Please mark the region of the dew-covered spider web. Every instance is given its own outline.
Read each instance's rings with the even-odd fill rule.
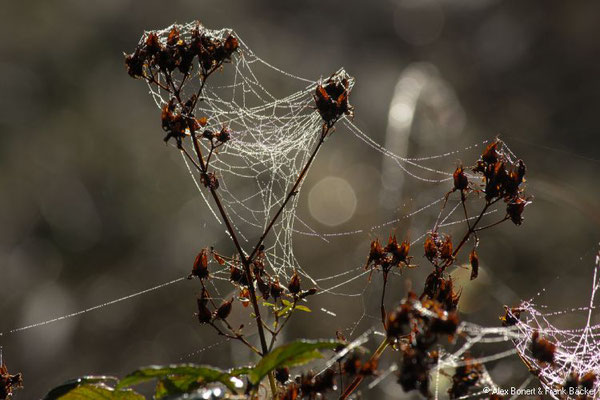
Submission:
[[[230,140],[211,155],[210,164],[219,182],[218,192],[244,249],[249,253],[285,200],[319,140],[324,121],[314,107],[313,95],[318,84],[330,75],[314,80],[296,76],[275,67],[260,58],[240,39],[240,48],[229,63],[210,77],[204,87],[196,115],[207,118],[207,128],[217,130],[225,127],[230,130]],[[452,188],[452,174],[457,158],[475,159],[487,142],[482,142],[434,155],[409,157],[394,148],[388,148],[346,116],[336,124],[336,132],[328,137],[319,152],[326,153],[332,141],[353,140],[395,168],[407,178],[428,185],[429,199],[416,201],[407,209],[367,226],[356,226],[349,230],[321,232],[298,213],[303,184],[283,210],[265,241],[265,262],[270,274],[286,283],[295,270],[301,274],[304,282],[318,288],[318,296],[361,297],[363,306],[358,319],[343,331],[356,347],[382,335],[376,309],[370,309],[367,303],[368,274],[361,259],[341,272],[330,274],[319,268],[308,268],[295,254],[294,240],[300,236],[312,238],[325,247],[333,240],[342,241],[352,236],[386,235],[401,222],[425,214],[433,216],[437,227],[450,227],[465,223],[460,200],[452,199],[442,208],[445,194]],[[576,311],[588,313],[585,328],[561,330],[552,324],[553,314],[532,301],[521,303],[522,321],[511,327],[485,327],[462,321],[453,345],[440,347],[438,366],[432,373],[432,390],[436,398],[446,396],[441,380],[463,362],[463,356],[469,351],[482,366],[483,372],[476,391],[467,397],[485,397],[484,388],[498,388],[484,365],[516,354],[539,371],[543,387],[553,388],[563,383],[566,375],[574,370],[583,374],[590,371],[600,372],[599,325],[592,324],[591,315],[599,282],[596,267],[590,304]],[[65,315],[3,331],[0,335],[14,334],[71,318],[184,282],[186,277],[176,277],[169,281]],[[530,341],[535,330],[557,345],[556,362],[552,366],[539,364],[530,354]],[[205,215],[223,225],[215,207],[191,161],[182,156],[207,211]],[[149,84],[150,93],[159,109],[169,102],[169,93]],[[228,342],[221,340],[198,349],[182,349],[183,359],[189,361],[202,352]],[[392,364],[367,386],[373,388],[389,380],[398,366]],[[423,225],[411,239],[411,245],[419,244],[432,226]],[[273,84],[283,80],[296,90],[286,96]],[[334,319],[345,310],[321,308],[322,317]],[[179,25],[182,37],[188,40],[196,24]],[[216,281],[228,281],[228,269],[222,269],[211,274]],[[489,344],[507,346],[490,354],[478,349]],[[488,209],[486,215],[504,215],[504,210],[500,207]],[[170,28],[157,32],[161,41],[166,41]],[[223,30],[213,32],[217,38],[233,31]],[[211,150],[203,141],[203,154],[209,154]],[[505,152],[516,159],[508,147],[503,143]],[[185,86],[196,92],[193,81]],[[341,68],[334,74],[348,76]],[[217,291],[217,299],[226,295]],[[187,150],[193,155],[194,149],[190,146]],[[350,78],[350,89],[355,84]]]

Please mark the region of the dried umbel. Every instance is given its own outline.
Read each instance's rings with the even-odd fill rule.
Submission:
[[[498,200],[503,199],[507,205],[507,214],[515,224],[520,225],[522,221],[522,214],[526,205],[530,203],[530,200],[523,196],[523,190],[522,185],[525,180],[526,166],[522,160],[513,161],[507,153],[503,151],[503,145],[500,140],[496,140],[488,145],[473,169],[474,172],[482,176],[483,184],[483,191],[486,201],[490,203],[494,203]]]
[[[429,375],[430,371],[436,364],[437,357],[434,357],[429,353],[410,347],[404,350],[402,354],[402,361],[399,367],[398,378],[398,382],[406,393],[417,389],[423,396],[428,396],[429,390]]]
[[[197,56],[197,65],[202,76],[206,76],[226,62],[230,61],[232,55],[237,49],[239,45],[238,39],[229,32],[207,30],[198,23],[187,41],[181,34],[179,26],[174,25],[166,38],[159,38],[156,32],[148,32],[136,48],[134,52],[125,56],[125,60],[130,76],[150,80],[158,79],[156,73],[170,73],[177,69],[183,74],[188,74],[194,67],[194,62]]]
[[[399,269],[406,266],[410,266],[411,257],[408,256],[410,248],[410,242],[404,241],[399,244],[396,238],[396,235],[390,235],[387,245],[383,247],[378,239],[372,241],[368,258],[364,269],[372,268],[375,269],[380,269],[386,273],[392,269],[396,268]]]
[[[296,382],[299,386],[301,398],[306,398],[310,399],[319,397],[316,396],[324,396],[329,391],[335,389],[335,379],[336,373],[331,367],[320,374],[316,375],[313,371],[309,371],[296,379]]]
[[[338,119],[344,115],[353,116],[353,108],[349,102],[349,96],[353,80],[343,71],[339,71],[331,76],[323,82],[317,85],[314,96],[316,107],[321,116],[328,126],[333,126]]]
[[[0,398],[2,400],[11,398],[13,394],[15,389],[19,389],[23,387],[23,381],[21,372],[13,375],[9,373],[6,366],[3,362],[0,366]]]
[[[433,300],[420,301],[415,294],[411,292],[398,306],[387,315],[387,336],[395,339],[404,338],[408,338],[410,343],[414,344],[426,351],[437,340],[438,335],[446,335],[451,336],[455,333],[459,323],[457,313],[453,311],[448,312],[443,304]]]
[[[482,365],[474,360],[469,354],[462,357],[462,365],[456,368],[455,372],[452,378],[452,385],[448,392],[451,399],[456,399],[467,395],[470,389],[476,386],[480,379],[483,372]]]
[[[173,25],[167,35],[155,31],[147,32],[141,39],[133,53],[125,55],[125,62],[129,75],[134,78],[145,80],[151,88],[169,93],[170,99],[161,107],[161,125],[166,134],[164,140],[168,142],[172,137],[176,142],[178,147],[181,148],[185,137],[204,129],[209,121],[204,115],[197,119],[194,115],[197,104],[201,101],[202,91],[205,82],[209,76],[231,60],[234,53],[238,50],[239,42],[232,32],[225,30],[215,31],[207,29],[197,23],[195,27],[184,35],[182,32],[183,26]],[[214,131],[206,129],[202,135],[217,149],[230,139],[231,132],[226,126]],[[205,174],[202,182],[207,186],[218,187],[218,182],[215,177]],[[193,85],[195,80],[201,81],[200,88],[187,91],[185,86]]]

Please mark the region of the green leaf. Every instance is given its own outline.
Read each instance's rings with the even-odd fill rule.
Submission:
[[[306,312],[311,312],[310,308],[306,307],[308,306],[300,305],[296,305],[295,309],[300,310]]]
[[[117,388],[127,387],[155,379],[159,380],[163,380],[167,378],[178,377],[184,377],[196,380],[197,383],[204,384],[214,382],[218,382],[222,383],[235,393],[236,391],[235,385],[231,381],[232,374],[219,369],[207,366],[202,366],[191,364],[175,364],[177,365],[159,366],[151,366],[139,369],[130,374],[125,377],[118,383]]]
[[[281,300],[283,304],[283,305],[288,306],[290,306],[292,303],[285,299],[281,299]]]
[[[70,380],[54,388],[49,392],[48,392],[44,398],[44,400],[55,400],[68,393],[78,387],[87,384],[104,383],[110,381],[118,382],[118,378],[110,376],[85,376]]]
[[[304,364],[314,359],[321,357],[320,350],[333,349],[337,347],[340,343],[339,341],[328,340],[314,341],[301,340],[280,346],[276,348],[265,356],[250,372],[249,377],[250,381],[253,385],[257,385],[268,373],[278,368],[285,366],[295,366]]]
[[[275,308],[276,306],[275,304],[268,302],[265,301],[261,304],[266,307]]]
[[[174,376],[176,377],[165,378],[159,381],[156,388],[155,395],[155,399],[161,399],[167,396],[188,393],[197,389],[202,385],[199,383],[197,378],[192,376]]]
[[[277,312],[277,316],[280,317],[281,317],[288,313],[292,308],[292,304],[288,305],[284,308],[281,311]]]
[[[114,389],[102,383],[97,384],[86,384],[78,386],[59,398],[62,400],[145,400],[145,397],[137,393],[130,389],[120,390]]]

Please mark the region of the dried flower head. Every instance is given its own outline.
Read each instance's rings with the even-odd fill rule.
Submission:
[[[462,359],[462,365],[456,368],[455,372],[452,378],[452,385],[448,392],[451,399],[456,399],[467,395],[470,389],[476,385],[480,379],[483,369],[482,365],[474,360],[469,354],[465,354]]]
[[[550,342],[546,339],[540,336],[538,331],[534,331],[531,339],[530,350],[534,358],[541,362],[544,362],[552,364],[554,362],[554,358],[556,350],[556,345]]]
[[[215,318],[224,319],[226,319],[229,315],[231,313],[232,307],[233,298],[231,298],[231,299],[222,303],[216,311],[215,314]]]
[[[196,256],[191,274],[188,277],[188,279],[192,279],[194,276],[200,279],[206,279],[209,277],[208,262],[208,253],[207,249],[202,249],[198,255]]]
[[[462,191],[467,189],[469,184],[469,182],[462,165],[461,165],[459,166],[458,166],[453,174],[454,188],[454,190],[457,190]]]
[[[289,290],[292,295],[297,295],[300,291],[300,278],[296,271],[294,271],[294,273],[291,278],[289,282],[288,287]]]
[[[23,383],[22,374],[18,373],[13,375],[8,372],[7,366],[3,363],[0,366],[0,399],[6,399],[11,398],[15,389],[19,389],[23,387]]]
[[[471,267],[471,271],[470,280],[473,280],[477,278],[479,273],[479,258],[477,252],[473,248],[469,255],[469,260]]]
[[[353,108],[349,102],[349,96],[351,89],[353,79],[343,71],[338,71],[332,75],[324,82],[317,85],[314,96],[316,107],[321,116],[328,126],[332,126],[344,114],[349,116],[353,116]]]
[[[521,313],[522,310],[518,308],[512,308],[505,306],[504,305],[505,310],[505,314],[504,315],[500,317],[501,322],[504,327],[513,326],[517,324],[519,322]]]

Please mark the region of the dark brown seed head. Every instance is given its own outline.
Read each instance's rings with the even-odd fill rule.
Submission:
[[[520,226],[523,220],[522,214],[528,202],[525,198],[517,197],[507,203],[507,214],[510,218],[513,223]]]
[[[291,278],[289,282],[288,287],[289,291],[294,295],[298,294],[300,291],[300,278],[296,271],[294,271],[294,273]]]
[[[590,371],[583,375],[580,379],[580,384],[581,388],[589,392],[593,390],[594,388],[595,382],[597,381],[597,377],[595,373],[591,371]]]
[[[500,143],[500,141],[499,140],[495,140],[487,146],[481,157],[482,160],[487,163],[495,163],[498,159],[498,147]]]
[[[275,373],[275,377],[280,384],[285,384],[289,379],[289,368],[285,367],[281,368],[278,368]]]
[[[556,345],[544,338],[540,337],[539,333],[536,331],[532,334],[532,338],[530,346],[530,350],[534,358],[541,362],[544,362],[552,364],[554,362],[554,358],[556,350]]]
[[[471,267],[471,273],[470,280],[474,280],[478,277],[479,265],[479,258],[477,253],[474,248],[469,255],[469,259]]]
[[[436,258],[438,249],[434,239],[431,234],[427,236],[427,237],[424,244],[425,255],[427,259],[431,261]]]
[[[277,299],[280,297],[284,290],[279,283],[279,282],[276,277],[274,282],[271,283],[271,294],[273,297],[273,298]]]
[[[208,308],[206,304],[206,299],[202,297],[201,297],[197,299],[197,302],[198,310],[196,314],[196,315],[200,323],[203,324],[210,322],[212,319],[212,313]]]
[[[505,310],[505,314],[499,318],[501,319],[502,325],[506,327],[515,325],[519,322],[521,313],[521,309],[517,308],[512,308],[505,306],[504,305]]]
[[[231,313],[232,307],[233,298],[228,301],[223,302],[216,311],[216,318],[222,319],[226,319],[229,315]]]
[[[453,258],[453,248],[452,241],[450,236],[446,236],[443,242],[440,250],[440,254],[441,258],[445,260],[449,260]]]
[[[458,167],[457,168],[453,175],[454,185],[454,189],[462,191],[462,190],[466,190],[468,187],[468,179],[466,175],[462,166],[462,165]]]
[[[208,264],[208,256],[207,249],[202,249],[200,253],[197,256],[195,260],[193,265],[193,269],[191,273],[188,277],[188,280],[195,276],[201,279],[205,279],[209,277]]]
[[[353,107],[349,104],[350,84],[349,77],[344,73],[342,74],[338,73],[333,75],[328,80],[316,86],[314,97],[316,107],[321,116],[328,126],[332,126],[342,115],[352,116],[353,112]]]

